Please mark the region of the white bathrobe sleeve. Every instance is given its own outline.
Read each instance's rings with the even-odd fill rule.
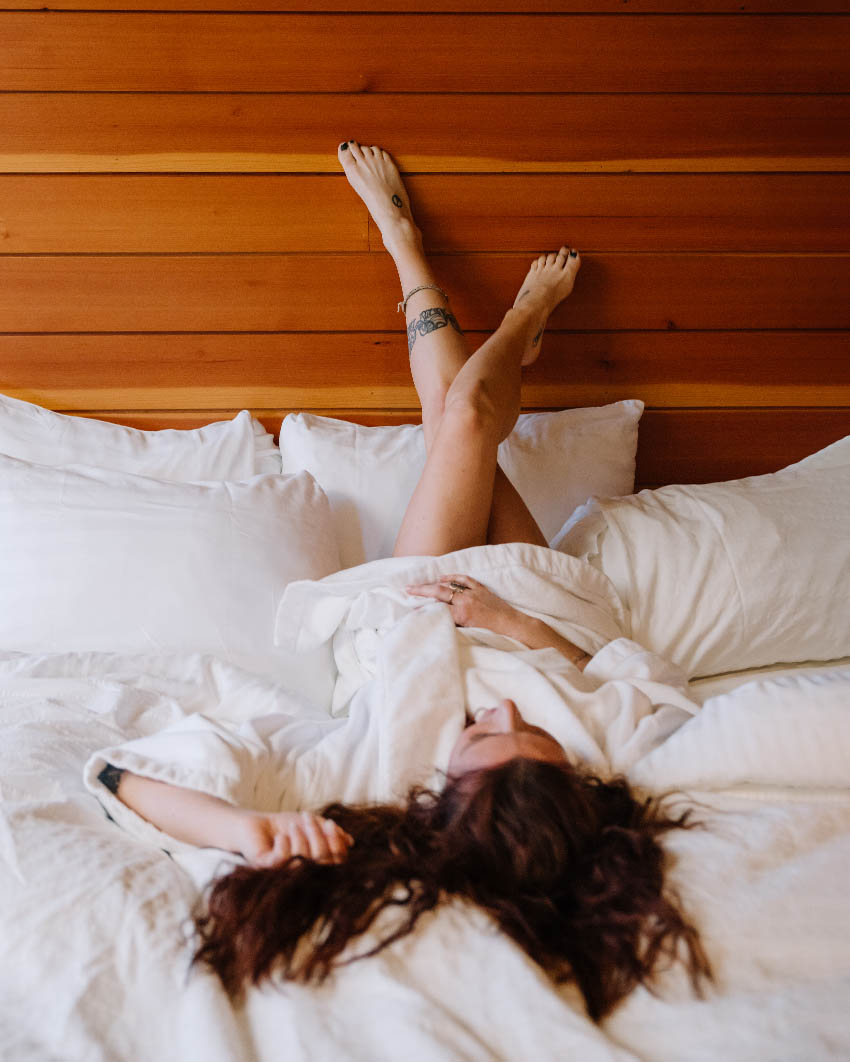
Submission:
[[[595,654],[584,670],[583,679],[598,685],[583,713],[584,721],[596,738],[613,773],[626,773],[636,761],[661,744],[684,723],[699,711],[699,706],[691,696],[686,675],[678,666],[622,636],[610,642]]]
[[[84,769],[84,783],[116,823],[136,838],[147,841],[169,852],[187,852],[195,849],[160,830],[121,802],[98,777],[107,764],[153,779],[215,796],[233,805],[259,810],[276,811],[284,809],[291,794],[294,762],[301,750],[314,744],[328,726],[323,721],[299,718],[279,713],[269,714],[238,725],[195,713],[181,718],[159,732],[98,751],[90,757]]]
[[[620,637],[611,641],[595,654],[585,668],[585,674],[592,676],[602,682],[625,678],[646,680],[669,686],[683,693],[688,694],[688,681],[685,672],[673,663],[625,637]]]

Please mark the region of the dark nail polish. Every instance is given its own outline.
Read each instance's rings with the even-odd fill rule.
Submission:
[[[570,252],[570,256],[572,257],[576,257],[578,252],[575,250],[571,250]]]
[[[342,142],[340,146],[341,150],[343,150],[343,151],[348,149],[348,142]]]

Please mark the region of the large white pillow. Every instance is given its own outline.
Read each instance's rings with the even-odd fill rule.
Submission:
[[[89,418],[60,414],[30,403],[0,394],[0,454],[47,465],[83,464],[178,481],[245,479],[262,472],[280,472],[280,460],[271,435],[244,409],[231,420],[212,423],[196,429],[146,431]]]
[[[424,467],[426,453],[421,425],[369,427],[300,412],[284,418],[279,438],[283,472],[306,469],[312,473],[329,496],[344,568],[391,555],[403,515]],[[499,463],[528,506],[548,541],[553,538],[577,506],[593,494],[618,495],[633,492],[638,426],[644,403],[631,399],[601,407],[571,409],[557,412],[521,415],[512,434],[499,447]]]
[[[329,652],[296,656],[274,646],[273,635],[277,605],[289,581],[319,578],[339,569],[338,553],[326,497],[308,472],[289,476],[266,474],[238,482],[184,484],[82,466],[52,468],[0,456],[0,648],[35,653],[96,650],[125,653],[208,653],[280,681],[322,703],[329,703],[334,677]]]
[[[682,665],[692,678],[780,663],[836,659],[850,655],[850,436],[776,473],[705,485],[674,485],[624,498],[597,500],[598,509],[576,523],[557,548],[595,561],[614,583],[631,615],[631,638]]]

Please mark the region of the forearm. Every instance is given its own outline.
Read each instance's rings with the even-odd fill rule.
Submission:
[[[585,652],[569,640],[563,637],[542,621],[517,611],[511,621],[511,629],[503,631],[532,649],[554,648],[582,671],[591,659],[591,654]]]
[[[193,790],[172,785],[124,771],[115,792],[119,800],[149,822],[178,840],[201,847],[213,847],[235,852],[242,851],[242,827],[246,812],[218,798]]]

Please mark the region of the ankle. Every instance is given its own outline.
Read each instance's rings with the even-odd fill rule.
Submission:
[[[520,305],[507,310],[503,318],[501,327],[524,333],[528,331],[536,332],[540,325],[541,305],[529,299],[523,300]]]
[[[394,257],[398,253],[402,254],[406,252],[415,251],[422,255],[423,243],[421,230],[407,218],[400,217],[382,229],[382,239],[385,247]]]

